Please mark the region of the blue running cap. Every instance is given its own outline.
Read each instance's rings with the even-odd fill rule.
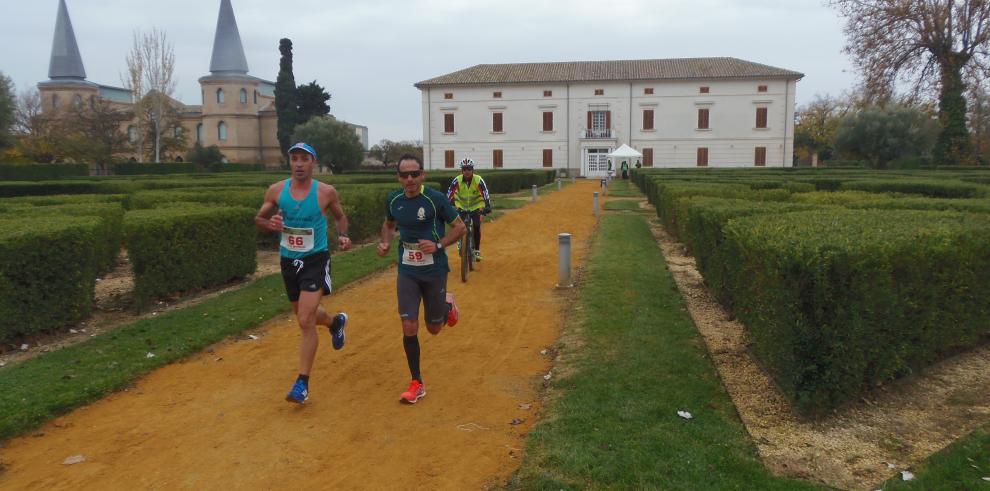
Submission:
[[[298,142],[290,147],[287,153],[291,153],[296,150],[300,150],[309,153],[315,161],[317,158],[317,154],[315,150],[309,145],[303,142]]]

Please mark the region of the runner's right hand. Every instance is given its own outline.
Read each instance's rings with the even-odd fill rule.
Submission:
[[[276,232],[281,232],[284,228],[284,224],[282,215],[280,210],[279,212],[271,217],[268,222],[268,227],[271,231]]]

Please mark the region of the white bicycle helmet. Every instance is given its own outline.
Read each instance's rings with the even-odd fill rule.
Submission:
[[[463,158],[465,159],[461,160],[459,165],[461,169],[463,169],[467,167],[474,168],[475,166],[475,162],[470,158]]]

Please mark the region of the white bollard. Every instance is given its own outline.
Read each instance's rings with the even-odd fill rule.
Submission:
[[[537,185],[533,184],[535,185],[532,185],[532,202],[536,202],[537,201],[538,191]]]
[[[557,190],[560,191],[561,189],[561,179],[558,178],[556,182],[557,186]]]
[[[599,213],[599,193],[594,191],[593,196],[593,202],[594,216],[598,217]]]
[[[571,280],[571,234],[567,233],[560,233],[558,236],[558,254],[559,258],[558,267],[558,273],[559,279],[557,284],[557,288],[569,288],[574,286]]]
[[[571,182],[573,185],[576,181],[576,178],[573,176],[571,176]]]

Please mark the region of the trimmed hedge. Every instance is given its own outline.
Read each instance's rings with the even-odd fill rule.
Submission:
[[[196,164],[192,163],[177,162],[161,163],[143,163],[127,162],[113,165],[113,172],[117,175],[140,175],[163,174],[175,174],[192,173],[196,172],[197,168]]]
[[[845,403],[872,386],[928,364],[951,352],[975,345],[990,325],[990,244],[990,219],[987,215],[907,210],[831,210],[760,215],[734,219],[725,226],[720,263],[732,277],[746,279],[729,284],[736,313],[745,323],[754,343],[755,353],[801,412],[815,416]]]
[[[14,214],[21,218],[32,220],[37,218],[60,217],[98,217],[100,221],[97,232],[96,273],[101,274],[108,272],[115,266],[123,241],[123,224],[124,210],[120,203],[80,203],[45,206],[19,205],[9,207],[4,211],[9,214]]]
[[[203,207],[195,206],[133,211],[126,214],[124,223],[125,243],[135,273],[134,304],[139,309],[148,305],[153,299],[180,292],[186,292],[218,285],[253,273],[256,268],[254,209],[238,207]]]
[[[126,194],[138,188],[133,182],[121,180],[100,180],[74,180],[39,182],[13,181],[0,182],[0,198],[26,196],[39,196],[73,194]]]
[[[938,198],[976,198],[988,196],[988,188],[977,184],[946,180],[923,180],[892,179],[888,180],[867,180],[843,182],[840,188],[844,190],[858,190],[877,193],[890,192],[909,194],[920,194],[926,196]]]
[[[47,216],[49,217],[7,218],[0,220],[0,341],[6,342],[19,337],[57,328],[81,320],[89,315],[94,296],[97,251],[99,247],[101,223],[98,217]]]
[[[0,164],[0,180],[32,180],[55,179],[67,177],[89,176],[89,168],[87,164]]]
[[[18,205],[23,204],[37,206],[46,206],[70,204],[115,203],[124,203],[129,195],[123,194],[81,194],[77,195],[68,194],[64,195],[32,196],[27,196],[12,198],[7,198],[0,200],[0,205]]]
[[[856,201],[845,204],[846,208],[861,209],[900,209],[954,211],[978,213],[990,213],[990,200],[984,199],[945,199],[912,197],[898,198],[880,198],[874,195],[874,199]]]
[[[135,210],[156,208],[164,204],[175,202],[195,202],[207,204],[218,204],[258,209],[264,200],[265,187],[244,187],[242,188],[210,188],[195,190],[182,189],[162,190],[139,191],[130,195],[127,200],[128,209]]]

